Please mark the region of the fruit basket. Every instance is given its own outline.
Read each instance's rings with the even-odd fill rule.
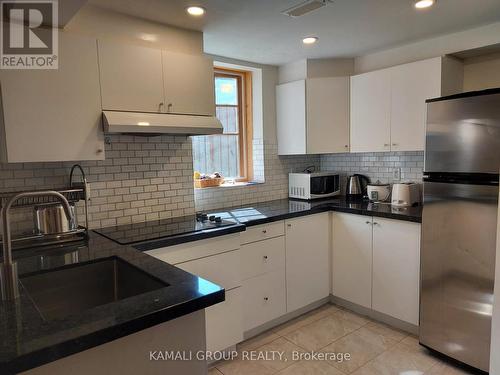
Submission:
[[[224,178],[210,178],[208,179],[194,179],[194,184],[195,188],[202,188],[215,187],[219,186],[224,182]]]

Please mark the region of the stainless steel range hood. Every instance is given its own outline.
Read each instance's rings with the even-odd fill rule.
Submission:
[[[103,121],[105,133],[119,133],[149,135],[168,134],[199,135],[221,134],[223,131],[222,123],[214,116],[207,116],[185,115],[165,113],[148,113],[136,112],[114,111],[103,111]]]

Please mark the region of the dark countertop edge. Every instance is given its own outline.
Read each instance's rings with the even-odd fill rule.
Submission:
[[[48,348],[20,356],[13,360],[6,363],[0,363],[0,373],[5,374],[15,374],[19,372],[26,371],[63,358],[104,344],[112,341],[141,331],[154,326],[203,309],[224,301],[225,299],[225,289],[200,297],[160,310],[156,311],[133,320],[86,335],[73,340],[59,343]]]
[[[230,226],[202,231],[200,232],[187,233],[187,234],[164,238],[163,239],[149,240],[145,242],[140,241],[136,243],[132,243],[127,245],[141,251],[145,251],[171,246],[207,239],[213,238],[225,235],[237,233],[245,231],[246,227],[245,223],[236,223]],[[101,235],[99,232],[94,232]]]
[[[275,216],[247,221],[242,223],[247,227],[249,227],[264,224],[293,218],[311,215],[324,212],[340,212],[349,213],[366,216],[380,217],[390,219],[418,223],[422,223],[422,218],[415,216],[401,215],[393,213],[389,213],[365,210],[364,209],[341,207],[327,206],[329,207],[317,207],[298,212],[279,214]]]

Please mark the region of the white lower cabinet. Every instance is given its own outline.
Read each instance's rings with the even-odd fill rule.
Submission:
[[[286,313],[286,294],[285,275],[284,268],[280,270],[271,272],[255,277],[243,281],[242,291],[243,297],[243,328],[245,332],[281,316]]]
[[[329,296],[330,288],[330,268],[329,264],[330,244],[330,213],[321,213],[287,220],[285,221],[286,257],[286,280],[287,302],[287,312],[293,311]]]
[[[415,325],[419,325],[419,280],[420,258],[420,224],[396,220],[342,213],[334,213],[333,223],[332,290],[333,295],[348,301],[382,313],[408,323]]]
[[[372,302],[371,298],[372,274],[372,217],[343,213],[335,213],[333,216],[333,230],[332,234],[333,244],[332,267],[332,291],[333,295],[367,308],[371,308]]]
[[[415,325],[419,325],[419,289],[420,267],[420,224],[380,218],[373,218],[373,274],[372,307],[375,310]]]

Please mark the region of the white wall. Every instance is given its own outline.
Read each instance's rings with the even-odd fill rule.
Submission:
[[[371,71],[391,66],[425,59],[477,48],[483,47],[500,43],[500,22],[488,25],[450,34],[420,41],[413,43],[355,58],[355,69],[356,73]]]
[[[493,54],[471,58],[464,60],[464,91],[470,91],[500,87],[500,53],[495,53]]]

